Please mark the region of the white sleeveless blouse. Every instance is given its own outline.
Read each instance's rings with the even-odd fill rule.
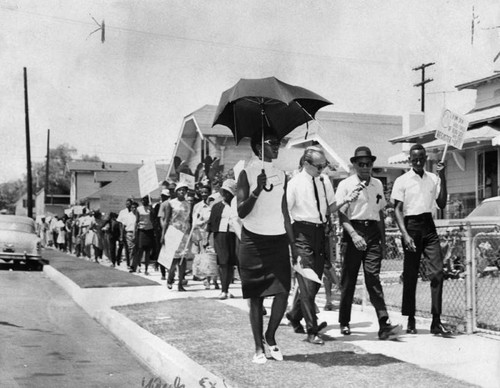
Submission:
[[[281,235],[286,233],[284,223],[284,219],[282,211],[282,203],[284,194],[285,176],[284,172],[276,168],[269,162],[264,162],[264,167],[267,178],[266,188],[272,183],[274,187],[272,191],[268,192],[264,190],[260,193],[251,212],[246,217],[242,219],[243,226],[248,230],[253,233],[264,235]],[[257,186],[257,176],[262,172],[262,161],[254,156],[245,169],[250,189],[250,194]]]

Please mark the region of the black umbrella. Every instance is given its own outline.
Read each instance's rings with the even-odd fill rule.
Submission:
[[[265,126],[270,127],[277,136],[281,139],[297,127],[313,119],[317,111],[321,108],[332,103],[324,98],[311,91],[300,87],[287,84],[273,77],[258,79],[242,79],[235,85],[222,94],[214,119],[213,126],[217,124],[226,126],[233,132],[237,145],[243,137],[252,137]]]
[[[273,77],[258,79],[241,79],[231,88],[223,92],[214,119],[213,126],[217,124],[224,125],[232,131],[237,144],[245,137],[254,137],[260,133],[264,143],[264,128],[269,128],[281,139],[297,127],[313,119],[317,111],[321,108],[332,103],[324,98],[311,91],[300,87],[287,84]]]

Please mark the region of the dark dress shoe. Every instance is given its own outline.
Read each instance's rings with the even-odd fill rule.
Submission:
[[[351,331],[349,325],[341,325],[340,330],[341,334],[346,335],[350,335],[351,333]]]
[[[178,291],[181,292],[186,292],[186,289],[181,285],[178,286]]]
[[[415,319],[413,318],[414,319],[409,318],[408,321],[406,333],[409,334],[417,334],[417,330],[415,324]]]
[[[430,332],[435,335],[450,336],[453,334],[451,330],[446,327],[441,323],[437,323],[439,324],[435,324],[431,325]]]
[[[396,339],[399,335],[402,329],[401,325],[393,325],[389,323],[386,324],[381,326],[379,331],[378,334],[379,339],[381,340]]]
[[[286,313],[286,317],[289,321],[290,325],[291,325],[295,333],[300,334],[305,334],[305,331],[303,327],[300,322],[293,319],[289,313]]]
[[[306,341],[312,344],[319,345],[324,345],[324,341],[317,335],[313,334],[309,334],[306,339]]]
[[[318,326],[318,327],[317,331],[319,332],[325,328],[327,327],[327,323],[325,322],[321,322]]]

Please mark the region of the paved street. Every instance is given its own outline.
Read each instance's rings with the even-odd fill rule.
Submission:
[[[153,377],[146,367],[140,364],[134,356],[106,330],[77,305],[66,292],[56,285],[42,272],[29,272],[21,270],[10,271],[3,266],[0,270],[0,293],[2,301],[0,308],[0,387],[141,387],[143,377],[148,381]]]

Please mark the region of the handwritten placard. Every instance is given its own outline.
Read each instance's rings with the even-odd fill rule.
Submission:
[[[158,188],[158,178],[155,163],[147,163],[142,166],[138,171],[139,186],[140,190],[140,194],[141,198],[147,195]]]
[[[179,176],[179,181],[187,184],[189,189],[192,190],[194,190],[195,186],[195,177],[191,175],[184,173],[180,173]]]
[[[454,147],[458,149],[462,149],[464,141],[464,137],[468,127],[468,120],[462,115],[455,113],[448,109],[444,109],[435,134],[435,137]]]

